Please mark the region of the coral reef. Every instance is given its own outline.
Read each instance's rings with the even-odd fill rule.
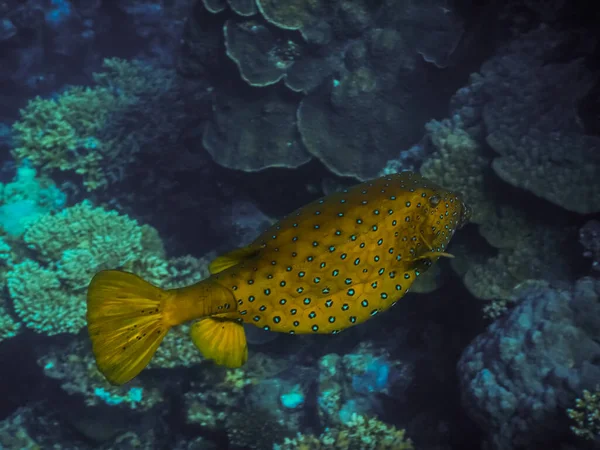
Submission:
[[[576,425],[572,425],[571,428],[576,435],[588,440],[600,440],[600,388],[597,387],[594,393],[584,389],[582,397],[576,399],[574,408],[567,409],[567,413],[570,418],[575,421]]]
[[[579,234],[580,239],[579,240],[584,249],[584,257],[592,259],[591,266],[593,271],[600,271],[600,222],[596,220],[590,220],[580,229]]]
[[[214,80],[213,113],[204,130],[204,145],[219,164],[243,170],[257,170],[274,166],[295,167],[315,156],[335,174],[365,179],[376,176],[399,149],[408,149],[421,138],[421,127],[427,119],[423,112],[436,107],[440,96],[447,95],[442,82],[435,93],[430,86],[442,81],[434,67],[445,67],[462,33],[462,19],[443,2],[430,2],[426,5],[404,0],[401,6],[386,2],[373,6],[361,0],[343,2],[297,1],[284,5],[270,1],[256,1],[256,9],[247,2],[199,2],[186,25],[181,70],[192,76],[208,76]],[[251,125],[243,130],[250,149],[261,143],[268,151],[263,158],[256,158],[253,151],[241,150],[239,132],[232,124],[240,124],[241,114],[252,115],[256,119],[244,118]],[[242,81],[222,80],[217,74],[231,68],[232,62]],[[217,147],[213,141],[216,128],[223,136],[234,140]],[[255,105],[242,113],[234,104]],[[252,98],[266,96],[269,101],[253,102]],[[261,116],[253,112],[262,107]],[[290,113],[295,118],[284,120]]]
[[[277,88],[269,88],[265,91],[255,92],[245,89],[243,94],[232,95],[225,93],[215,96],[213,108],[213,121],[207,121],[204,130],[202,140],[203,145],[217,163],[229,168],[247,171],[256,171],[271,167],[280,167],[295,168],[309,161],[311,157],[304,148],[295,124],[296,103],[292,97],[279,94]],[[249,123],[247,127],[240,127],[239,123]]]
[[[97,369],[90,344],[86,340],[78,339],[64,349],[60,347],[49,352],[38,360],[38,364],[49,378],[59,380],[62,389],[68,396],[77,395],[83,396],[85,405],[90,406],[104,405],[117,406],[143,411],[151,408],[164,401],[162,394],[156,387],[144,385],[142,381],[137,380],[125,386],[114,386],[107,382]]]
[[[8,289],[18,315],[28,327],[45,334],[76,333],[85,325],[85,290],[92,275],[97,271],[106,268],[119,267],[136,271],[136,264],[158,253],[154,250],[162,245],[156,242],[158,236],[148,227],[142,227],[127,217],[99,208],[94,208],[89,202],[84,202],[56,213],[44,215],[26,229],[23,240],[36,255],[35,259],[26,258],[13,264],[7,274]]]
[[[15,144],[13,155],[19,160],[27,158],[36,167],[40,168],[44,174],[49,174],[52,170],[71,171],[81,176],[86,190],[91,191],[104,187],[112,181],[120,179],[123,166],[131,163],[140,146],[139,136],[117,129],[107,130],[107,124],[113,115],[131,115],[138,108],[142,97],[157,97],[161,92],[170,90],[173,84],[173,74],[166,70],[153,67],[138,61],[130,62],[117,59],[106,59],[103,64],[104,71],[95,75],[96,86],[92,88],[76,87],[69,88],[54,99],[34,98],[20,113],[20,120],[13,124]]]
[[[587,96],[597,80],[594,74],[587,68],[584,57],[558,62],[553,61],[567,37],[551,31],[542,26],[520,39],[514,41],[481,67],[485,94],[491,98],[484,106],[484,118],[487,133],[486,141],[499,155],[493,159],[492,167],[497,175],[510,184],[530,191],[568,210],[583,213],[600,212],[600,199],[597,193],[600,189],[598,174],[600,170],[600,137],[586,134],[578,117],[577,105]],[[569,92],[567,96],[563,91],[567,84]],[[551,102],[552,108],[543,107]]]
[[[476,338],[463,352],[458,367],[463,403],[468,413],[486,432],[491,446],[498,449],[524,447],[553,442],[569,429],[564,412],[584,389],[593,389],[600,376],[598,335],[600,314],[600,282],[591,278],[582,278],[572,289],[554,289],[544,282],[528,282],[518,290],[519,301],[515,308],[492,324],[484,333]]]
[[[354,450],[410,450],[414,448],[410,439],[406,438],[404,430],[400,430],[374,419],[354,414],[345,426],[329,429],[319,436],[299,434],[294,439],[286,438],[282,444],[273,446],[274,450],[339,450],[343,449]]]
[[[599,126],[598,43],[589,1],[448,2],[444,0],[120,0],[9,0],[0,3],[0,303],[0,448],[106,449],[167,448],[175,450],[242,449],[449,449],[597,448],[599,440],[600,319]],[[108,267],[131,271],[166,289],[187,286],[209,276],[208,264],[217,254],[249,244],[261,230],[308,201],[345,188],[360,180],[410,169],[462,195],[472,209],[471,223],[456,233],[447,258],[390,311],[336,336],[288,336],[245,326],[250,356],[245,366],[227,370],[202,357],[189,337],[190,323],[169,331],[146,371],[126,386],[111,386],[98,371],[85,330],[85,292],[92,274]]]
[[[190,6],[190,0],[163,1],[127,0],[122,2],[82,1],[63,0],[41,1],[37,0],[23,1],[8,0],[0,4],[0,98],[4,107],[0,112],[0,121],[13,118],[23,103],[23,98],[48,94],[61,88],[65,83],[80,84],[90,80],[92,72],[100,69],[104,57],[111,56],[151,59],[162,64],[173,64],[183,23]],[[129,45],[120,45],[126,41]]]
[[[507,101],[500,86],[521,86],[524,82],[503,82],[499,74],[507,74],[502,68],[510,56],[521,69],[519,73],[539,95],[530,95],[526,97],[530,105],[524,108],[530,111],[544,107],[546,100],[542,85],[537,86],[536,66],[528,63],[531,58],[540,58],[538,65],[548,56],[535,45],[545,33],[554,45],[564,37],[542,27],[522,36],[498,55],[485,62],[480,73],[472,74],[468,85],[458,90],[450,102],[450,118],[431,121],[426,126],[428,138],[427,155],[420,169],[422,174],[446,187],[460,191],[473,210],[471,221],[478,225],[478,231],[488,244],[487,248],[476,241],[458,243],[457,260],[451,265],[460,275],[472,295],[486,301],[483,314],[493,319],[501,315],[513,301],[512,289],[519,283],[529,279],[539,279],[568,282],[573,281],[576,256],[562,250],[575,238],[577,226],[567,213],[538,201],[536,213],[532,213],[531,203],[538,200],[533,197],[517,201],[506,193],[501,183],[509,180],[495,171],[499,160],[489,146],[494,147],[492,134],[498,143],[499,131],[492,130],[501,115],[506,122],[519,115],[502,109],[503,102]],[[585,212],[588,207],[573,206],[573,202],[587,201],[593,197],[593,180],[573,179],[557,174],[546,174],[543,183],[569,197],[569,206],[549,197],[549,193],[533,192],[542,198],[552,201],[567,210]],[[589,168],[593,173],[593,158],[589,160],[583,157],[562,167],[572,167],[571,171],[574,176],[583,175]],[[540,129],[535,132],[539,139],[554,139],[552,133],[567,136],[570,132],[568,127],[561,127],[559,131],[549,130],[540,125]],[[557,103],[553,114],[575,114],[572,103]],[[551,147],[540,143],[537,152],[546,161],[553,161]],[[587,193],[569,191],[581,186],[592,189]],[[590,86],[585,77],[581,80],[584,93]],[[522,176],[528,180],[537,179],[528,171]],[[510,127],[497,125],[505,132]],[[578,91],[578,85],[573,87],[575,97]],[[530,188],[512,182],[518,188]],[[510,100],[511,107],[517,104],[516,100]],[[515,90],[514,95],[525,95]],[[517,141],[506,137],[506,142]],[[496,103],[488,101],[488,97],[494,99]]]
[[[31,165],[28,160],[24,160],[22,164],[17,168],[15,177],[12,182],[5,184],[0,183],[0,229],[12,238],[22,235],[27,224],[33,222],[45,213],[58,211],[66,205],[66,194],[60,190],[52,180],[38,177],[37,172]]]

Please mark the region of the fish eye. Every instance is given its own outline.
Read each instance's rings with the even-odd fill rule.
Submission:
[[[429,202],[430,206],[435,207],[439,204],[441,200],[439,196],[435,195],[434,195],[429,198]]]

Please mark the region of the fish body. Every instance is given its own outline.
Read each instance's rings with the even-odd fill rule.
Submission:
[[[414,173],[404,172],[365,183],[316,201],[296,211],[261,234],[248,248],[248,256],[238,264],[214,275],[215,280],[235,294],[236,310],[227,316],[272,331],[293,333],[335,333],[364,321],[387,309],[405,295],[416,278],[444,253],[451,238],[463,219],[463,204],[459,196],[444,190]]]
[[[88,291],[88,328],[99,368],[112,383],[121,384],[131,379],[145,367],[168,329],[172,326],[194,319],[201,319],[192,325],[191,339],[206,357],[229,367],[238,367],[247,360],[247,346],[242,323],[252,324],[264,330],[291,333],[336,333],[365,321],[390,307],[408,292],[414,280],[442,256],[448,256],[446,248],[455,231],[469,219],[470,211],[458,194],[446,190],[413,172],[403,172],[367,182],[310,203],[273,225],[248,246],[219,257],[210,264],[211,276],[192,286],[166,291],[151,285],[135,275],[119,271],[102,271],[95,276]]]

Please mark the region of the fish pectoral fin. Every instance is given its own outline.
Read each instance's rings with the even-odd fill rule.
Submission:
[[[419,256],[412,259],[414,261],[420,260],[433,257],[443,257],[454,258],[454,255],[444,252],[439,252],[435,251],[433,247],[423,231],[421,229],[421,238],[425,246],[428,250],[427,252]]]
[[[190,332],[191,338],[195,346],[198,348],[205,358],[213,360],[216,364],[232,368],[240,367],[247,361],[248,355],[248,348],[244,329],[242,324],[232,320],[215,317],[209,317],[200,320],[192,325]]]
[[[421,237],[424,244],[430,252],[431,251],[434,249],[430,243],[427,239],[424,233],[421,230]]]
[[[411,262],[427,259],[429,259],[435,257],[440,257],[455,258],[455,256],[449,253],[443,252],[439,252],[431,251],[417,257],[410,259]]]
[[[211,274],[216,274],[236,265],[243,261],[253,257],[259,252],[256,248],[248,247],[237,249],[223,255],[219,256],[212,261],[209,265],[209,270]]]

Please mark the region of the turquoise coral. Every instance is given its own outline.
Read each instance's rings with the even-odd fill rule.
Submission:
[[[0,231],[4,231],[12,238],[20,236],[24,231],[27,224],[34,222],[39,216],[48,212],[57,211],[63,208],[66,203],[66,194],[59,190],[55,183],[48,179],[38,177],[37,173],[28,160],[24,160],[17,168],[15,177],[12,182],[5,184],[0,183]]]
[[[97,369],[94,357],[89,343],[83,338],[77,338],[66,347],[57,346],[38,360],[38,364],[47,376],[58,381],[65,394],[70,395],[81,395],[86,405],[91,406],[105,405],[114,406],[120,406],[127,409],[145,411],[160,403],[164,400],[160,389],[154,384],[145,384],[140,378],[125,386],[116,386],[109,384]]]

